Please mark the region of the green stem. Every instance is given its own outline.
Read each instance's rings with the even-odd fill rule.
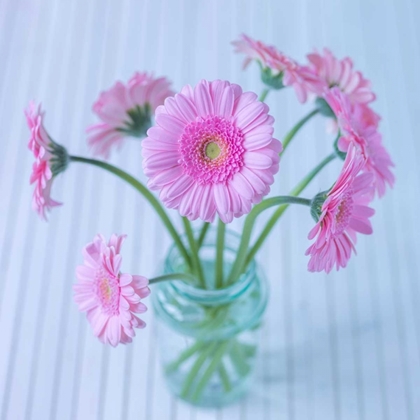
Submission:
[[[247,344],[238,342],[239,347],[240,345],[241,350],[245,357],[246,358],[248,358],[253,357],[256,353],[256,346],[254,345]]]
[[[195,277],[189,274],[185,273],[170,273],[172,274],[167,274],[155,277],[149,280],[149,285],[155,284],[159,282],[173,280],[183,280],[187,282],[193,283],[197,280],[196,279]]]
[[[339,140],[341,136],[341,132],[340,131],[337,135],[335,140],[333,146],[335,153],[340,159],[344,161],[346,157],[346,153],[343,152],[339,150],[338,145]]]
[[[237,256],[228,279],[227,284],[232,284],[240,275],[245,267],[247,253],[252,231],[254,224],[258,215],[269,208],[284,204],[300,204],[310,206],[312,200],[291,196],[279,196],[266,199],[252,209],[248,216],[246,217],[240,244],[237,252]]]
[[[250,367],[246,359],[244,352],[242,350],[242,346],[236,339],[233,343],[229,352],[229,355],[233,365],[238,375],[242,377],[246,376],[250,371]]]
[[[298,132],[305,124],[308,121],[320,111],[317,109],[315,109],[305,116],[299,121],[296,124],[286,135],[283,140],[282,145],[283,143],[283,149],[281,153],[283,154],[291,141]]]
[[[270,90],[269,88],[265,88],[262,92],[259,98],[260,103],[261,102],[265,102],[264,101],[266,98]]]
[[[197,341],[197,342],[182,352],[178,358],[174,361],[167,365],[165,369],[167,373],[170,373],[178,369],[181,364],[187,360],[192,356],[198,351],[202,349],[208,345],[209,344],[203,341]]]
[[[223,361],[222,361],[218,370],[222,383],[224,391],[227,392],[227,393],[231,391],[232,387],[230,379],[226,369],[224,365]]]
[[[222,288],[223,284],[223,273],[224,275],[223,264],[224,264],[223,259],[224,255],[225,231],[226,226],[220,218],[218,224],[217,232],[216,255],[215,278],[215,288],[217,289]]]
[[[205,340],[208,334],[212,330],[216,330],[220,326],[226,321],[226,317],[229,311],[229,305],[224,305],[211,307],[206,309],[207,313],[207,317],[201,321],[197,322],[193,327],[195,329],[199,332],[198,338]]]
[[[188,265],[190,265],[190,258],[186,249],[181,239],[166,212],[155,196],[138,180],[123,170],[105,162],[97,160],[75,156],[70,156],[70,161],[90,164],[106,170],[121,178],[135,188],[153,207],[165,226]]]
[[[193,232],[190,221],[186,217],[182,217],[182,219],[186,233],[190,248],[192,263],[195,273],[199,280],[202,287],[205,287],[205,282],[202,268],[198,253],[197,244],[195,240]]]
[[[181,392],[181,397],[186,398],[190,392],[190,390],[202,366],[205,362],[207,357],[212,354],[217,347],[217,343],[213,343],[205,347],[200,350],[198,355],[185,380],[184,385]]]
[[[267,223],[265,227],[252,247],[248,253],[246,260],[247,265],[254,257],[262,245],[276,223],[288,206],[287,204],[278,208],[272,216]],[[298,196],[306,187],[312,180],[325,166],[336,158],[336,154],[334,152],[328,156],[321,162],[299,182],[291,192],[290,195],[293,196]]]
[[[210,223],[206,222],[204,222],[202,228],[201,228],[199,236],[197,240],[197,248],[199,251],[203,243],[208,230],[210,226]]]
[[[204,372],[195,389],[192,399],[193,401],[197,401],[200,397],[205,387],[211,378],[215,370],[221,365],[222,359],[229,344],[229,341],[225,341],[220,343],[211,358],[211,360],[207,368]]]

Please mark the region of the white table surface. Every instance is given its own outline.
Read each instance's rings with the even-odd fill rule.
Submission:
[[[420,251],[418,215],[420,203],[420,54],[420,2],[413,0],[232,1],[112,0],[0,0],[0,352],[0,419],[9,420],[226,419],[314,419],[418,420],[420,416]],[[104,347],[93,337],[87,323],[71,300],[75,266],[82,262],[81,249],[96,233],[128,232],[129,236],[124,247],[124,271],[154,275],[170,242],[149,206],[127,186],[97,169],[74,164],[54,185],[53,196],[65,204],[52,212],[48,224],[39,220],[30,207],[32,189],[27,185],[33,158],[27,149],[28,132],[22,110],[31,98],[41,101],[47,112],[46,124],[51,135],[75,154],[88,155],[84,128],[95,120],[90,108],[99,91],[110,86],[118,77],[125,80],[136,70],[148,70],[171,77],[176,88],[202,79],[226,78],[258,93],[262,88],[255,65],[248,72],[241,72],[242,58],[233,54],[230,44],[242,31],[273,44],[300,60],[313,48],[329,47],[339,56],[349,55],[370,80],[379,96],[374,108],[383,116],[382,133],[396,164],[397,187],[375,204],[374,236],[360,238],[357,257],[352,258],[347,269],[330,275],[307,273],[307,234],[313,222],[305,209],[290,211],[275,229],[259,258],[271,283],[271,297],[261,342],[262,354],[254,387],[246,400],[222,410],[198,410],[174,399],[167,391],[160,368],[153,331],[153,313],[147,313],[148,328],[139,332],[133,345],[114,349]],[[284,160],[272,193],[285,193],[301,176],[328,153],[332,139],[325,134],[325,122],[319,117],[301,131]],[[299,106],[291,89],[270,95],[267,101],[276,119],[276,133],[280,138],[312,105]],[[130,140],[119,154],[114,154],[112,161],[143,179],[139,143]],[[308,196],[329,186],[339,171],[339,162],[327,168],[308,190]],[[242,220],[231,226],[239,231]]]

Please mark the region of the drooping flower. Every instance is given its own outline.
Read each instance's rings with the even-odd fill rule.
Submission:
[[[103,122],[88,127],[87,131],[89,135],[88,142],[95,154],[108,158],[113,147],[121,147],[125,137],[129,136],[136,137],[142,137],[146,135],[146,131],[151,125],[151,117],[157,107],[163,103],[166,97],[173,95],[173,91],[170,88],[170,82],[164,77],[156,78],[146,73],[135,73],[126,84],[118,81],[109,90],[102,92],[93,106],[93,111]]]
[[[84,259],[84,265],[78,266],[76,272],[78,283],[74,285],[74,299],[80,311],[86,312],[87,318],[92,327],[94,335],[102,342],[115,347],[120,343],[124,344],[130,343],[135,335],[135,328],[144,328],[146,324],[134,314],[137,313],[144,313],[147,309],[141,300],[149,295],[148,279],[141,276],[120,273],[122,258],[120,252],[122,243],[126,236],[113,234],[108,243],[102,235],[95,236],[93,242],[86,245],[83,251]]]
[[[338,88],[334,87],[326,92],[325,98],[337,118],[338,126],[340,130],[341,136],[338,142],[338,146],[341,151],[346,152],[351,143],[358,146],[366,158],[366,163],[363,170],[373,174],[373,182],[379,197],[382,197],[386,191],[386,185],[392,187],[395,181],[395,177],[391,169],[394,165],[387,151],[382,142],[382,137],[378,130],[378,125],[380,118],[367,104],[351,103],[349,97]]]
[[[330,50],[325,48],[322,53],[315,52],[307,56],[310,63],[309,68],[317,78],[316,84],[309,80],[307,81],[308,85],[312,91],[320,97],[324,95],[327,90],[335,86],[348,95],[349,98],[352,103],[369,103],[375,99],[375,95],[371,89],[371,84],[369,80],[365,79],[361,72],[353,70],[353,61],[348,57],[340,60],[333,55]]]
[[[295,90],[297,96],[300,102],[305,102],[307,98],[309,86],[319,86],[318,79],[308,67],[302,66],[292,59],[271,45],[267,45],[244,34],[242,34],[240,39],[231,43],[236,47],[235,52],[245,54],[244,69],[248,66],[251,61],[255,60],[260,64],[262,71],[262,81],[272,88],[278,89],[284,86],[292,86]]]
[[[143,142],[143,166],[145,173],[149,178],[148,185],[152,190],[160,191],[160,197],[167,207],[178,209],[180,214],[194,220],[198,218],[209,222],[213,221],[216,214],[226,223],[249,212],[253,203],[258,203],[269,191],[274,179],[273,175],[279,170],[279,153],[282,149],[281,143],[272,137],[274,120],[268,113],[268,105],[257,101],[257,95],[251,92],[243,93],[240,86],[219,80],[211,82],[203,80],[194,88],[186,85],[176,97],[166,99],[164,105],[156,109],[156,125],[148,130],[148,136]]]
[[[372,173],[360,173],[365,164],[365,160],[361,152],[353,144],[349,148],[343,168],[334,186],[327,192],[319,195],[319,198],[314,200],[315,206],[312,210],[319,217],[315,226],[308,235],[309,240],[316,239],[306,252],[306,255],[310,255],[308,266],[309,271],[316,272],[325,270],[328,274],[335,265],[337,271],[341,267],[345,267],[353,251],[355,252],[356,237],[357,233],[372,234],[372,227],[369,219],[375,212],[368,205],[372,197]]]
[[[46,131],[43,124],[44,114],[40,105],[36,106],[34,102],[31,102],[25,112],[28,126],[31,132],[28,147],[32,151],[35,158],[30,179],[30,183],[35,185],[32,202],[32,207],[42,218],[46,220],[46,214],[54,207],[62,204],[52,199],[50,194],[54,177],[66,169],[68,162],[68,157],[66,149],[52,140]]]

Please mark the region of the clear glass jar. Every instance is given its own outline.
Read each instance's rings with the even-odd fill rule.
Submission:
[[[214,290],[214,272],[216,233],[210,229],[200,250],[200,257],[208,289],[199,288],[180,280],[159,283],[154,286],[153,297],[153,305],[157,318],[157,329],[159,349],[167,382],[172,392],[179,397],[195,405],[211,407],[218,407],[232,402],[244,395],[250,384],[255,364],[259,339],[259,327],[266,308],[268,293],[266,281],[255,261],[250,262],[247,270],[236,283],[221,289]],[[225,277],[232,266],[239,243],[239,236],[226,230],[224,262]],[[170,250],[165,261],[165,274],[185,271],[185,262],[174,245]]]

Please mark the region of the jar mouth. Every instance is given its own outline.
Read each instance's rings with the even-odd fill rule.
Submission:
[[[256,276],[256,264],[253,259],[248,265],[246,270],[235,283],[227,285],[219,289],[214,288],[213,276],[214,270],[205,270],[207,274],[210,273],[210,278],[206,278],[207,288],[192,284],[180,279],[171,281],[171,286],[179,293],[198,302],[209,305],[219,305],[225,302],[229,302],[236,297],[243,294],[249,287]],[[240,242],[240,236],[236,233],[227,229],[225,235],[224,268],[225,276],[229,273],[235,259]],[[215,229],[209,229],[205,239],[200,249],[199,256],[203,264],[214,265],[216,240],[217,234]],[[165,261],[165,273],[187,272],[185,262],[174,244],[171,248]]]

